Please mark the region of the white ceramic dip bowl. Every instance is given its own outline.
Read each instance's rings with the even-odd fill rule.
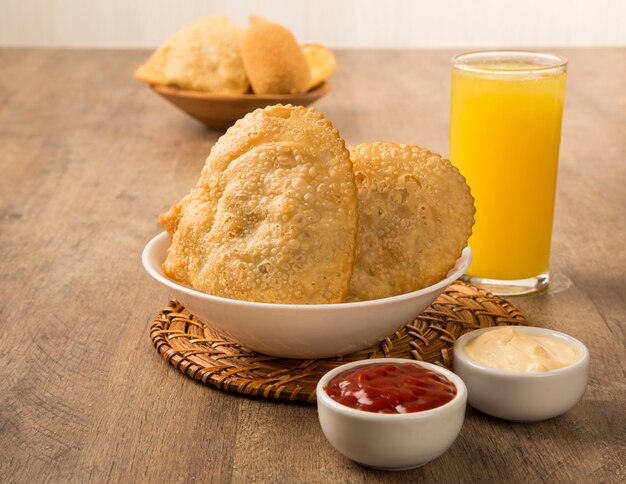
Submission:
[[[469,405],[487,414],[506,420],[525,422],[540,421],[561,415],[571,409],[581,398],[587,385],[589,365],[589,351],[582,342],[566,334],[544,328],[524,326],[514,326],[513,330],[532,335],[554,338],[576,349],[579,354],[579,359],[569,366],[544,372],[524,372],[503,370],[489,367],[470,358],[464,351],[465,346],[475,338],[486,332],[497,330],[502,326],[479,329],[465,334],[456,341],[454,347],[454,372],[461,377],[467,386]]]

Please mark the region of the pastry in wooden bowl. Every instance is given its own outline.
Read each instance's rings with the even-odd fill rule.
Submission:
[[[333,52],[325,46],[318,44],[306,44],[301,47],[308,64],[311,74],[307,90],[315,88],[325,82],[336,70],[336,61]]]
[[[301,48],[292,34],[287,28],[259,17],[250,17],[250,27],[245,36],[242,45],[242,54],[246,71],[254,92],[258,94],[287,94],[302,93],[306,91],[310,85],[311,75],[307,60]]]
[[[160,47],[152,54],[148,61],[138,68],[133,76],[137,79],[155,85],[174,86],[184,89],[204,92],[224,94],[242,94],[248,91],[249,83],[244,67],[240,46],[245,30],[226,17],[210,16],[194,20],[175,33]]]

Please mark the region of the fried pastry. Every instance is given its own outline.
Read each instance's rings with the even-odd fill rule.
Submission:
[[[303,52],[290,31],[282,26],[259,17],[250,17],[250,27],[245,36],[242,46],[242,54],[245,67],[251,85],[256,94],[291,94],[305,92],[310,82],[311,75],[307,61]]]
[[[460,256],[471,234],[475,210],[472,196],[464,178],[452,164],[440,156],[418,146],[392,143],[372,143],[349,147],[359,198],[359,227],[355,267],[348,300],[370,300],[411,292],[433,284],[444,278]]]
[[[351,161],[343,140],[329,122],[316,110],[299,107],[277,105],[254,111],[240,120],[221,137],[211,151],[195,189],[159,219],[173,239],[163,269],[167,276],[209,294],[235,299],[273,303],[304,304],[343,302],[347,295],[355,258],[358,202]]]
[[[316,44],[306,44],[301,47],[308,64],[311,74],[310,80],[306,90],[310,90],[326,81],[334,72],[336,68],[336,61],[333,52],[329,49],[322,45]]]
[[[210,16],[192,21],[170,37],[167,41],[152,54],[148,61],[137,69],[134,75],[136,79],[152,84],[177,86],[184,89],[227,94],[238,94],[245,93],[249,87],[241,53],[241,42],[245,33],[244,29],[226,17]]]

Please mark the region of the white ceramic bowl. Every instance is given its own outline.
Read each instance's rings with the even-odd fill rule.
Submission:
[[[269,355],[290,358],[320,358],[346,354],[366,348],[398,330],[428,307],[447,286],[463,274],[471,262],[471,251],[469,247],[465,248],[461,257],[446,278],[436,284],[414,292],[382,299],[354,303],[303,305],[275,304],[241,301],[205,294],[170,279],[162,273],[162,264],[166,257],[166,251],[172,241],[164,231],[151,240],[146,246],[142,255],[143,266],[150,275],[169,289],[178,300],[198,318],[252,350]]]
[[[559,332],[543,328],[519,326],[515,326],[514,330],[529,334],[555,338],[577,349],[581,357],[570,366],[546,372],[537,372],[529,373],[502,370],[488,367],[473,360],[466,355],[464,348],[470,341],[484,333],[501,327],[484,328],[467,333],[459,338],[454,344],[454,371],[467,384],[469,405],[487,414],[507,420],[525,422],[540,421],[561,415],[571,409],[581,398],[588,382],[589,352],[585,345],[575,338]]]
[[[452,372],[436,365],[413,360],[392,358],[380,358],[349,363],[336,368],[325,374],[320,380],[316,389],[318,416],[323,432],[333,447],[347,457],[365,466],[387,470],[404,470],[421,466],[443,454],[452,444],[458,435],[463,424],[467,397],[467,390],[462,380]],[[421,412],[402,414],[381,414],[350,408],[333,400],[324,389],[333,377],[348,369],[365,364],[366,363],[413,363],[441,374],[450,380],[457,388],[457,393],[451,401],[439,407]]]

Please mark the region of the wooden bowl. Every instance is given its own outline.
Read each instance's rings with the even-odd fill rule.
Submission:
[[[331,91],[331,85],[326,82],[312,90],[301,94],[260,95],[252,94],[233,95],[219,94],[185,90],[161,85],[151,85],[152,90],[187,114],[198,120],[210,128],[221,130],[225,130],[248,113],[256,109],[276,104],[287,104],[307,106]]]

